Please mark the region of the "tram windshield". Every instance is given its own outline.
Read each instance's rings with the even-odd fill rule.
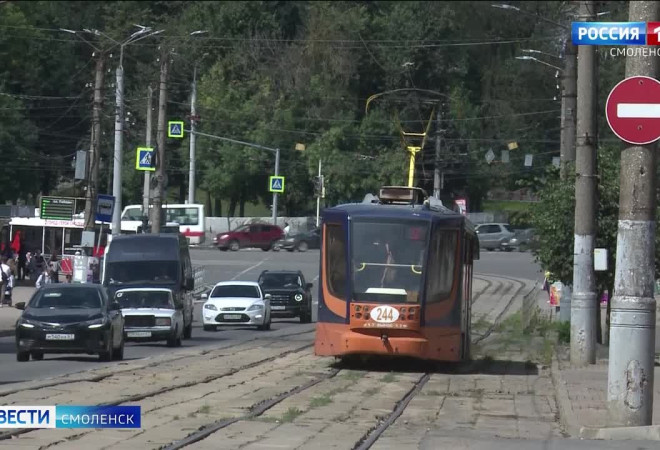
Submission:
[[[353,297],[354,301],[381,303],[395,302],[400,303],[419,303],[423,269],[428,236],[428,223],[420,221],[356,221],[352,224],[352,259]]]

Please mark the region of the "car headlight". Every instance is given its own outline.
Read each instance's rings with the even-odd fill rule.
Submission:
[[[258,304],[254,304],[248,308],[248,311],[258,311],[263,309],[263,305]]]
[[[285,242],[289,243],[294,242],[295,239],[293,238],[287,238],[283,240],[285,241],[283,242]]]
[[[303,297],[303,295],[301,294],[296,294],[294,297],[295,300],[299,302],[302,301]]]
[[[220,234],[219,239],[225,239],[229,237],[229,235],[227,234],[222,234],[224,235],[221,235]]]
[[[171,326],[171,318],[167,317],[160,317],[155,319],[155,325],[158,326]]]
[[[211,304],[205,304],[204,307],[204,309],[208,310],[217,311],[217,307],[215,305]]]
[[[94,320],[87,322],[87,325],[89,329],[95,329],[103,327],[105,324],[104,318],[103,320],[102,318],[100,319]]]
[[[30,329],[34,328],[36,326],[33,324],[25,321],[21,321],[19,324],[19,326]]]

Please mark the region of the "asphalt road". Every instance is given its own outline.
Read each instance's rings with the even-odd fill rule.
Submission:
[[[212,249],[194,249],[191,254],[194,265],[203,265],[205,269],[205,284],[212,285],[220,281],[235,280],[256,281],[262,270],[301,270],[307,282],[317,283],[319,271],[319,250],[304,253],[270,252],[243,250],[236,252],[222,252]],[[13,337],[0,338],[0,384],[47,378],[86,370],[93,367],[118,363],[100,363],[97,356],[77,355],[45,355],[44,361],[32,361],[25,363],[17,363],[15,355],[15,345]],[[518,278],[537,279],[538,269],[530,253],[481,252],[481,259],[475,263],[475,273],[492,274]],[[196,304],[195,319],[192,339],[183,341],[183,347],[209,347],[247,340],[253,338],[255,333],[265,333],[254,329],[223,327],[217,332],[207,332],[202,330],[200,304]],[[162,343],[127,343],[125,350],[125,359],[130,360],[151,357],[171,350]],[[273,330],[300,326],[298,319],[273,319]]]

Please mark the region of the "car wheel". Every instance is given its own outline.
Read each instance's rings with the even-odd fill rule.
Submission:
[[[218,247],[219,250],[222,251],[227,251],[227,248]]]
[[[213,325],[204,325],[203,328],[204,331],[217,331],[217,327]]]
[[[32,359],[38,361],[39,361],[43,360],[44,356],[44,353],[42,352],[32,352],[31,355]]]
[[[30,357],[30,353],[28,352],[17,352],[16,354],[16,358],[18,362],[25,362],[29,361]]]
[[[113,345],[112,338],[110,338],[108,345],[106,350],[99,352],[99,360],[105,362],[111,361],[114,347]],[[113,332],[111,330],[111,336]]]
[[[172,336],[168,337],[167,342],[167,346],[169,347],[173,347],[177,346],[177,341],[179,340],[179,336],[178,329],[175,329],[175,330]]]
[[[236,240],[232,240],[229,244],[229,249],[232,251],[237,251],[240,249],[240,245],[238,241]]]
[[[307,242],[305,241],[300,241],[297,246],[297,250],[300,252],[305,252],[307,251],[309,247]]]
[[[188,326],[184,327],[183,334],[183,339],[190,339],[192,336],[192,324],[191,322]]]
[[[124,352],[125,342],[123,337],[119,348],[115,349],[113,349],[112,354],[112,358],[115,360],[119,361],[123,360],[124,356]]]

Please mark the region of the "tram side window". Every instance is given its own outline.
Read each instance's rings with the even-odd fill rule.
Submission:
[[[454,281],[455,258],[458,234],[458,231],[440,231],[433,234],[430,245],[429,252],[429,262],[427,274],[427,281],[426,298],[427,303],[436,303],[447,299],[452,289]]]
[[[345,291],[346,283],[346,244],[343,231],[341,225],[331,224],[326,224],[325,228],[326,238],[326,272],[328,288],[332,295],[343,299],[346,295]]]

